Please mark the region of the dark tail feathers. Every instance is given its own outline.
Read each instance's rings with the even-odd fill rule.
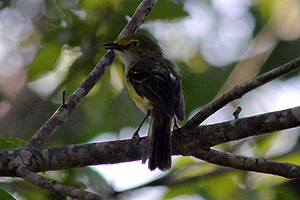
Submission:
[[[158,168],[163,171],[168,171],[171,167],[171,136],[172,118],[166,115],[160,110],[154,108],[151,113],[151,118],[149,131],[147,139],[147,143],[143,155],[142,160],[143,164],[149,158],[148,166],[150,170],[154,170]]]

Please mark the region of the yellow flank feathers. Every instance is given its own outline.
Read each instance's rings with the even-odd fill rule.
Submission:
[[[148,114],[134,134],[133,138],[139,137],[138,132],[144,122],[149,116],[151,117],[148,135],[142,156],[142,164],[149,158],[148,167],[151,171],[157,168],[163,171],[170,170],[172,161],[171,158],[172,154],[171,147],[171,130],[173,122],[173,118],[177,117],[181,122],[184,118],[184,99],[181,87],[181,80],[174,63],[164,58],[162,50],[158,44],[148,36],[136,33],[132,33],[122,37],[115,43],[109,43],[103,46],[107,49],[116,50],[122,58],[125,65],[125,69],[126,79],[125,84],[131,97],[141,111]]]
[[[139,96],[134,89],[132,85],[127,79],[126,81],[126,86],[131,97],[133,99],[137,106],[142,112],[147,113],[148,111],[153,109],[153,107],[150,102],[146,97]]]

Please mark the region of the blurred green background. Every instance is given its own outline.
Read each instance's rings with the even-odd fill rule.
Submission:
[[[66,97],[70,96],[83,81],[107,50],[101,46],[115,40],[141,1],[137,0],[82,0],[74,1],[68,0],[56,1],[8,0],[0,2],[0,143],[2,149],[12,148],[23,145],[53,113],[62,102],[62,91],[66,91]],[[148,18],[138,32],[150,35],[161,45],[167,58],[176,62],[180,69],[186,105],[186,120],[202,107],[236,85],[247,81],[258,75],[298,57],[300,46],[300,2],[296,0],[232,0],[228,1],[216,0],[181,0],[175,1],[159,0]],[[158,177],[173,177],[176,183],[165,178],[164,186],[141,189],[121,193],[117,198],[122,199],[268,199],[300,199],[299,181],[245,171],[226,169],[188,157],[179,157],[174,158],[174,164],[171,173],[149,172],[143,164],[143,172],[138,172],[141,167],[139,163],[133,167],[125,164],[118,168],[109,167],[100,169],[90,167],[43,173],[48,177],[78,188],[83,188],[108,197],[115,191],[127,190]],[[122,60],[118,58],[68,120],[43,146],[53,146],[129,138],[144,116],[133,103],[124,87],[124,72]],[[245,95],[241,100],[235,101],[209,118],[205,123],[214,123],[233,119],[232,113],[239,104],[243,109],[241,117],[298,106],[300,101],[300,73],[296,71]],[[248,156],[263,157],[279,161],[300,164],[299,145],[299,128],[219,145],[215,147],[221,150]],[[67,199],[48,192],[18,179],[0,178],[0,197],[8,199]],[[141,135],[147,135],[147,123],[142,130]],[[123,175],[130,172],[132,178],[126,179]],[[112,173],[108,168],[116,170]]]

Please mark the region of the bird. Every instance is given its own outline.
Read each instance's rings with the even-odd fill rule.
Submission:
[[[162,171],[166,171],[171,169],[172,161],[171,138],[172,128],[178,128],[177,119],[182,122],[185,117],[185,103],[182,88],[182,82],[179,73],[179,68],[175,63],[165,58],[161,47],[150,37],[146,35],[138,33],[131,33],[119,38],[116,42],[105,44],[103,47],[107,49],[114,50],[120,55],[124,63],[126,79],[125,84],[131,97],[139,109],[147,115],[133,136],[138,136],[138,131],[146,119],[150,116],[150,122],[148,134],[145,147],[142,154],[142,163],[144,164],[148,158],[148,168],[152,171],[157,168]]]

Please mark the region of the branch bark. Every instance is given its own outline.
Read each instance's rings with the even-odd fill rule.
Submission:
[[[79,87],[71,96],[66,103],[58,108],[55,112],[34,135],[27,143],[26,146],[33,147],[33,146],[37,147],[42,145],[60,126],[68,120],[70,116],[77,107],[94,86],[107,70],[115,59],[116,59],[117,55],[114,51],[108,51],[101,59],[89,75],[85,80]],[[136,32],[137,30],[149,15],[157,0],[144,0],[138,7],[136,11],[128,23],[124,28],[122,32],[119,34],[118,38],[131,32]]]
[[[88,192],[70,187],[40,176],[31,170],[31,163],[25,158],[32,156],[31,152],[26,150],[27,147],[38,147],[42,145],[63,123],[67,121],[70,116],[77,107],[94,86],[107,70],[114,60],[116,59],[117,55],[114,51],[108,51],[102,58],[95,67],[86,79],[64,104],[58,108],[55,112],[34,135],[27,143],[25,147],[20,149],[20,155],[15,158],[8,164],[8,168],[11,169],[10,175],[14,176],[18,176],[34,184],[53,192],[78,199],[104,199],[104,197]],[[150,13],[156,2],[156,0],[144,0],[138,7],[131,19],[125,27],[118,37],[125,35],[131,32],[135,32],[145,20]],[[45,153],[45,151],[39,153],[41,154]],[[43,160],[39,161],[43,163]]]
[[[27,181],[42,188],[46,189],[54,193],[71,197],[78,199],[95,200],[102,200],[107,199],[109,198],[105,198],[93,193],[84,191],[84,190],[74,188],[49,179],[43,177],[31,171],[25,166],[21,166],[17,168],[16,173],[21,177]]]
[[[200,126],[192,137],[185,137],[181,134],[182,128],[173,132],[172,143],[173,155],[194,156],[197,158],[216,164],[233,168],[279,175],[288,178],[300,178],[300,166],[295,165],[288,163],[281,163],[259,158],[251,158],[213,150],[206,145],[206,141],[210,146],[251,136],[263,134],[295,127],[300,125],[300,106],[294,108],[260,115],[246,118],[235,119],[231,121],[210,125]],[[11,176],[15,174],[15,169],[19,166],[20,160],[28,167],[30,171],[37,172],[52,170],[57,170],[101,164],[112,164],[140,160],[145,141],[145,137],[137,139],[121,140],[98,143],[82,144],[43,148],[39,147],[22,147],[17,149],[0,151],[0,176]],[[260,130],[252,132],[251,123]],[[262,126],[257,126],[262,122]]]
[[[207,151],[199,151],[192,154],[195,157],[206,161],[215,164],[223,166],[231,167],[236,169],[240,169],[250,171],[261,172],[269,174],[278,175],[287,178],[300,178],[300,166],[294,164],[271,161],[266,159],[241,156],[230,153],[218,151],[216,150],[210,149]]]
[[[243,139],[244,138],[263,134],[282,130],[295,127],[300,126],[300,107],[295,107],[289,109],[273,112],[268,113],[246,118],[242,118],[226,122],[215,124],[212,126],[206,125],[198,127],[196,131],[195,137],[202,147],[210,147],[219,144],[235,140]]]
[[[263,85],[271,81],[300,67],[300,58],[298,58],[290,62],[280,66],[272,70],[257,77],[252,80],[240,85],[236,86],[219,98],[210,103],[204,107],[195,115],[184,125],[184,129],[194,129],[206,119],[211,115],[229,103],[235,100],[240,98],[244,95],[250,91]]]
[[[145,142],[145,138],[97,143],[73,145],[43,148],[40,147],[70,116],[76,108],[106,71],[118,55],[112,51],[108,51],[96,66],[87,78],[82,84],[73,94],[65,104],[59,107],[51,117],[28,142],[25,147],[9,150],[0,151],[0,176],[19,176],[32,183],[57,193],[76,198],[95,199],[104,199],[94,194],[72,188],[42,177],[33,172],[38,172],[52,170],[56,170],[100,164],[111,164],[131,161],[140,160],[143,147]],[[198,127],[204,120],[212,114],[232,101],[241,97],[248,92],[258,87],[300,67],[300,58],[299,58],[255,78],[251,81],[235,87],[221,97],[206,106],[193,117],[181,128],[173,132],[172,145],[174,155],[192,156],[216,164],[233,168],[266,173],[282,176],[288,178],[300,178],[300,166],[288,163],[282,163],[259,158],[251,158],[218,151],[210,148],[215,145],[230,141],[247,137],[290,128],[295,127],[300,125],[300,107],[260,115],[247,118],[237,119],[227,122],[211,125],[202,126]],[[131,20],[120,34],[119,37],[130,32],[135,32],[144,21],[151,11],[157,0],[144,0],[137,9]]]

